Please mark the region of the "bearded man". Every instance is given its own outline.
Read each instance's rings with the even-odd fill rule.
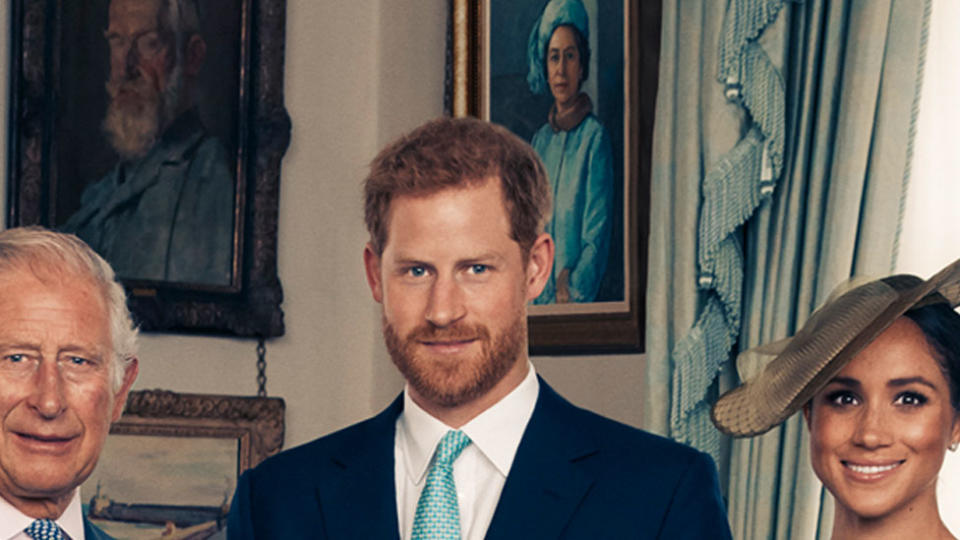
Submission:
[[[195,106],[195,85],[206,55],[206,44],[200,34],[196,3],[190,0],[112,0],[109,7],[109,22],[105,35],[110,51],[110,74],[105,86],[110,100],[102,128],[121,161],[102,179],[84,189],[79,210],[69,218],[63,229],[78,235],[110,262],[120,278],[225,285],[231,281],[234,184],[222,143],[205,131]]]
[[[551,273],[555,245],[543,228],[550,206],[547,178],[535,150],[504,128],[474,119],[438,119],[393,142],[375,158],[365,184],[365,218],[370,237],[362,256],[373,299],[382,305],[383,331],[390,356],[407,381],[402,395],[378,416],[274,457],[241,476],[228,519],[228,538],[468,538],[472,539],[603,538],[730,538],[712,458],[684,445],[615,422],[569,404],[537,376],[527,353],[527,304],[541,293]]]

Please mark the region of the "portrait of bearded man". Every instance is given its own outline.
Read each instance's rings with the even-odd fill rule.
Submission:
[[[230,285],[233,275],[235,212],[235,159],[231,159],[221,139],[208,131],[198,107],[199,82],[208,65],[207,43],[201,31],[199,6],[197,0],[111,0],[107,3],[106,26],[101,35],[109,61],[105,83],[99,89],[106,94],[106,105],[100,124],[102,136],[116,160],[101,178],[80,178],[86,184],[79,198],[79,206],[59,228],[76,234],[108,260],[122,279],[213,285]],[[100,60],[91,56],[90,63]]]

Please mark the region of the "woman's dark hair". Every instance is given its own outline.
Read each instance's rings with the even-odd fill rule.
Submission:
[[[921,329],[928,343],[935,352],[935,356],[948,382],[951,404],[956,411],[960,412],[960,315],[947,304],[941,302],[927,305],[908,311],[904,314]]]
[[[567,27],[571,29],[574,35],[580,61],[581,69],[581,76],[578,84],[581,84],[588,79],[590,57],[591,53],[589,44],[583,35],[574,25],[568,24],[562,24],[553,29],[554,33],[559,27]],[[544,47],[543,56],[543,65],[545,81],[549,81],[550,79],[547,64],[547,60],[549,56],[549,39]]]

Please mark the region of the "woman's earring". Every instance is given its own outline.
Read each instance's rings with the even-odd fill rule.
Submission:
[[[948,447],[950,451],[957,451],[960,446],[960,441],[955,441]]]

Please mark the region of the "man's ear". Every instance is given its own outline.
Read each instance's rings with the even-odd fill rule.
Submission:
[[[379,303],[382,303],[383,294],[381,274],[381,258],[375,252],[369,241],[364,248],[363,257],[367,281],[371,291],[374,300]]]
[[[812,407],[811,402],[807,402],[802,409],[805,420],[807,425],[808,431],[810,430],[810,425],[812,413],[811,409]]]
[[[541,233],[537,238],[530,250],[526,273],[527,301],[530,301],[538,297],[544,288],[550,275],[554,261],[555,246],[549,233]]]
[[[120,417],[125,407],[128,395],[138,374],[138,359],[134,357],[129,359],[125,363],[123,380],[121,386],[114,395],[114,399],[111,423],[117,421]]]
[[[189,38],[185,46],[184,65],[184,72],[186,76],[194,77],[198,75],[204,63],[207,51],[206,44],[202,37],[198,34],[192,34]]]

